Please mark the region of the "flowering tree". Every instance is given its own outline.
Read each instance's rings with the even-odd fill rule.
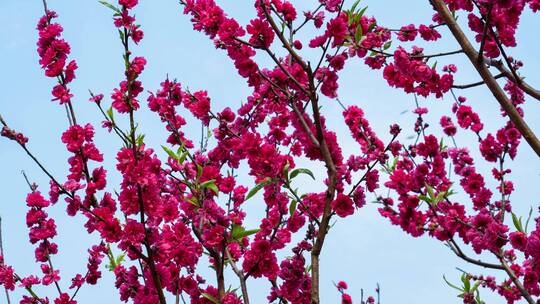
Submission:
[[[352,216],[358,208],[375,206],[381,215],[415,238],[427,235],[447,245],[453,254],[469,263],[484,267],[486,273],[464,273],[460,287],[448,281],[465,303],[482,303],[480,289],[491,289],[511,304],[521,299],[528,303],[540,302],[540,222],[537,217],[529,229],[532,212],[525,219],[513,213],[510,196],[514,190],[508,163],[516,157],[521,140],[526,139],[522,149],[533,149],[540,157],[540,142],[525,121],[522,105],[527,98],[540,100],[540,92],[529,85],[519,71],[522,62],[508,55],[508,48],[516,46],[515,32],[524,9],[540,10],[540,0],[433,0],[425,2],[434,9],[433,21],[417,26],[412,24],[391,30],[378,22],[359,1],[327,0],[314,1],[312,9],[300,14],[291,2],[279,0],[253,0],[257,14],[243,27],[212,0],[180,0],[181,12],[190,18],[194,29],[207,35],[219,50],[224,50],[252,91],[243,104],[215,110],[206,91],[192,91],[166,76],[159,89],[145,96],[146,106],[160,118],[169,139],[162,147],[168,158],[160,160],[137,127],[136,112],[141,106],[144,88],[139,78],[147,63],[144,57],[136,55],[136,46],[145,36],[134,15],[138,0],[120,0],[115,4],[99,1],[111,10],[123,50],[124,78],[106,99],[103,94],[90,92],[90,99],[103,117],[101,126],[124,144],[116,155],[116,168],[103,168],[103,155],[94,142],[94,126],[77,120],[77,104],[70,88],[77,71],[76,61],[70,59],[70,44],[61,38],[63,27],[55,21],[59,16],[43,2],[45,15],[38,21],[38,53],[45,76],[57,80],[52,90],[53,101],[66,109],[69,127],[60,137],[70,154],[68,177],[55,177],[33,153],[27,136],[11,128],[1,116],[2,135],[18,144],[50,179],[48,195],[29,181],[26,224],[42,274],[23,275],[0,259],[0,279],[10,303],[9,292],[19,287],[27,291],[19,303],[74,304],[80,287],[97,284],[102,276],[102,260],[115,277],[120,301],[138,303],[250,303],[249,282],[256,279],[269,281],[268,303],[320,303],[320,257],[334,220]],[[342,118],[357,146],[354,155],[343,156],[340,136],[328,127],[324,104],[337,103],[340,72],[348,62],[362,60],[378,78],[382,76],[389,85],[417,98],[449,96],[452,101],[452,112],[440,117],[441,132],[425,123],[428,108],[416,104],[413,142],[407,144],[400,138],[401,126],[391,123],[386,134],[377,134],[358,105],[343,106]],[[87,272],[63,280],[52,262],[61,247],[55,241],[56,225],[46,209],[62,199],[68,215],[81,217],[89,234],[99,235],[100,242],[89,247]],[[465,97],[456,95],[456,90],[485,85],[499,104],[505,123],[498,129],[488,131]],[[482,81],[460,85],[453,83],[459,72],[451,58],[464,53]],[[258,227],[246,227],[244,202],[258,199],[266,212]],[[184,107],[210,131],[197,145],[184,117],[178,113]],[[459,43],[460,49],[426,55],[423,47],[432,45],[444,34]],[[473,159],[468,148],[459,145],[458,132],[475,134],[482,158]],[[306,193],[298,182],[300,178],[317,178],[312,170],[320,170],[324,176],[320,192]],[[58,290],[54,299],[41,296],[33,289],[40,284]],[[335,284],[343,303],[352,303],[345,281]],[[108,185],[107,170],[116,170],[122,175],[121,185]],[[492,176],[481,175],[474,163],[485,162],[493,166]],[[202,277],[198,270],[202,262],[210,264],[216,277]],[[251,178],[251,184],[241,184],[239,174],[243,169]],[[264,68],[258,60],[264,56],[274,63]],[[493,178],[499,186],[491,190],[484,180]],[[225,270],[230,269],[237,277],[228,283]],[[463,26],[457,17],[467,15],[469,25]],[[308,169],[299,166],[300,159],[313,163]],[[435,58],[450,62],[438,69]],[[375,297],[358,299],[363,303],[375,303]],[[310,39],[297,38],[309,28]],[[469,40],[464,28],[474,34],[475,41]],[[465,197],[455,200],[455,192],[465,192]],[[479,256],[467,255],[469,247]],[[376,194],[381,187],[387,195]]]

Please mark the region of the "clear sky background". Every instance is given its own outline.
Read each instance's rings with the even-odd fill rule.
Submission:
[[[451,281],[458,282],[460,273],[456,266],[474,273],[483,270],[463,263],[441,243],[428,237],[412,238],[379,216],[374,205],[369,205],[345,220],[338,220],[327,238],[322,257],[322,303],[338,303],[339,297],[332,281],[344,280],[348,282],[352,296],[358,303],[361,288],[371,295],[377,282],[381,285],[382,303],[414,304],[419,303],[461,303],[454,291],[443,282],[443,273]],[[37,33],[34,27],[42,13],[41,0],[0,0],[0,55],[1,61],[0,84],[0,112],[13,127],[30,137],[29,147],[55,176],[63,180],[66,174],[68,154],[60,140],[60,134],[68,127],[64,109],[51,101],[50,91],[55,81],[45,78],[38,64],[36,49]],[[249,89],[223,51],[215,50],[211,41],[201,33],[193,31],[188,17],[182,15],[177,0],[141,0],[135,12],[145,34],[144,40],[132,52],[147,57],[148,64],[141,78],[146,90],[155,91],[167,74],[193,90],[206,89],[213,100],[213,109],[234,108],[249,95]],[[111,19],[111,12],[94,0],[49,0],[49,7],[60,14],[59,22],[65,27],[64,37],[72,46],[71,58],[78,60],[77,78],[71,86],[79,122],[99,124],[101,120],[97,108],[88,102],[88,89],[106,96],[106,105],[111,91],[123,77],[121,46]],[[34,263],[34,247],[29,244],[25,222],[26,207],[24,200],[28,189],[20,170],[25,171],[30,179],[39,183],[43,192],[48,192],[48,180],[18,146],[5,140],[0,140],[0,214],[3,220],[4,244],[7,262],[23,275],[39,272],[39,266]],[[388,126],[395,122],[402,124],[404,131],[401,140],[412,134],[414,99],[398,90],[389,88],[379,72],[372,72],[359,60],[353,59],[341,75],[339,97],[345,105],[355,104],[363,108],[374,127],[380,134],[387,133]],[[87,258],[86,248],[98,242],[97,238],[86,234],[80,217],[70,218],[65,215],[65,204],[60,202],[48,212],[57,220],[59,236],[55,239],[60,245],[60,254],[54,257],[55,266],[61,270],[64,288],[75,273],[84,272]],[[532,205],[536,210],[540,196],[539,178],[540,163],[527,144],[522,143],[518,159],[512,165],[512,179],[518,188],[512,197],[515,211],[524,216]],[[427,1],[363,0],[361,4],[370,6],[365,14],[376,16],[380,24],[393,28],[410,23],[430,23],[432,12]],[[526,63],[522,71],[530,83],[540,87],[537,32],[539,19],[528,11],[523,17],[517,37],[521,45],[509,52]],[[502,126],[498,104],[484,87],[462,92],[480,114],[488,131]],[[79,303],[119,303],[112,274],[103,269],[103,278],[98,286],[83,286],[78,297]],[[346,157],[359,149],[341,122],[341,110],[335,103],[322,101],[322,105],[331,127],[337,131]],[[110,175],[109,186],[116,187],[120,179],[114,171],[114,154],[120,145],[116,137],[97,127],[96,142],[106,156],[105,163]],[[157,148],[164,141],[165,133],[159,119],[151,112],[143,110],[136,114],[148,144]],[[239,0],[221,0],[224,9],[245,25],[254,14],[253,1]],[[441,100],[422,100],[422,104],[430,108],[432,132],[441,132],[436,119],[449,110],[453,100],[448,97]],[[479,80],[478,75],[468,68],[464,54],[449,58],[461,68],[455,83],[465,83]],[[526,118],[533,129],[540,132],[540,102],[529,98],[525,106]],[[252,215],[247,221],[248,228],[255,226],[263,213],[263,204],[259,197],[245,206]],[[252,303],[265,303],[267,283],[250,281]],[[478,155],[477,144],[472,136],[463,133],[458,136],[458,145],[468,146]],[[452,40],[443,40],[426,53],[459,48]],[[304,183],[304,192],[321,191],[321,184]],[[500,299],[483,290],[482,295],[488,303],[502,303]],[[197,141],[199,137],[199,126],[186,129],[188,136]],[[292,1],[304,8],[317,6],[315,0]],[[489,167],[481,163],[481,168],[490,184],[494,186]],[[324,173],[319,165],[311,166],[320,178]],[[46,290],[38,289],[40,295],[55,295]],[[271,66],[266,58],[260,57],[262,65]],[[253,181],[245,179],[245,184],[252,186]],[[200,271],[210,273],[203,264]],[[465,197],[456,196],[469,205]],[[228,280],[236,287],[236,279]],[[13,295],[18,300],[20,292]],[[6,300],[0,296],[0,304]]]

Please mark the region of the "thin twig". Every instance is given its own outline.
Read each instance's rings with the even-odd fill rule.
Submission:
[[[243,271],[238,268],[228,249],[225,249],[226,254],[227,258],[231,265],[233,270],[238,277],[240,282],[243,300],[245,302],[242,304],[249,304],[249,299],[246,281]]]
[[[452,88],[459,89],[466,89],[475,87],[480,86],[485,84],[484,80],[472,83],[463,85],[453,85]],[[501,73],[499,74],[494,76],[495,79],[499,79],[500,78],[505,77],[505,75]]]
[[[485,21],[482,39],[480,46],[478,60],[477,64],[482,64],[482,58],[484,53],[484,49],[485,43],[488,37],[487,34],[488,28],[490,27],[490,23],[491,15],[493,7],[493,4],[490,4],[488,9],[488,13]]]
[[[520,281],[514,272],[508,265],[505,260],[503,256],[499,256],[499,261],[500,259],[501,264],[504,268],[504,269],[507,273],[513,282],[519,290],[521,294],[529,304],[533,304],[536,303]]]
[[[5,261],[5,257],[3,244],[2,229],[2,218],[0,215],[0,254],[3,260]],[[11,302],[9,292],[7,288],[5,286],[4,288],[7,301],[7,304],[11,304]]]

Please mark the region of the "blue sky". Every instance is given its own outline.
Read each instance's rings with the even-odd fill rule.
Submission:
[[[349,283],[351,294],[358,301],[361,287],[371,294],[377,282],[381,285],[382,303],[459,303],[456,293],[441,280],[444,273],[450,280],[458,281],[459,273],[455,266],[473,272],[482,270],[463,263],[439,242],[425,237],[414,239],[380,217],[373,206],[367,206],[351,217],[338,221],[328,236],[321,262],[322,268],[321,286],[323,303],[338,303],[338,295],[331,281],[345,280]],[[53,80],[45,78],[37,62],[35,25],[42,14],[41,0],[1,0],[0,5],[0,55],[2,60],[0,112],[13,127],[30,137],[29,147],[46,165],[54,175],[63,178],[67,171],[67,153],[60,140],[60,134],[68,127],[64,109],[49,101]],[[212,98],[214,108],[235,107],[251,92],[224,52],[215,49],[206,36],[192,30],[188,17],[182,15],[177,0],[141,0],[135,12],[146,37],[133,53],[147,57],[148,64],[142,78],[145,89],[155,91],[167,74],[193,90],[206,89]],[[65,27],[64,37],[72,46],[71,58],[76,59],[79,67],[72,89],[78,120],[98,125],[101,120],[97,109],[88,102],[88,89],[108,96],[122,78],[121,46],[111,20],[111,12],[94,0],[49,0],[49,7],[60,14],[59,22]],[[21,169],[46,192],[48,180],[12,141],[0,140],[0,214],[3,220],[4,244],[7,261],[21,274],[38,273],[39,266],[34,263],[33,248],[27,241],[27,231],[24,225],[26,209],[24,199],[28,191]],[[397,121],[405,127],[404,137],[412,133],[410,125],[414,118],[410,112],[404,113],[414,107],[414,97],[388,87],[379,72],[371,72],[360,61],[352,60],[341,75],[339,97],[345,105],[355,104],[363,108],[375,129],[381,133],[386,132],[388,125]],[[65,217],[64,206],[61,202],[49,211],[56,218],[59,232],[60,254],[53,260],[65,278],[84,271],[87,257],[85,249],[98,241],[95,237],[87,235],[78,217]],[[538,186],[540,170],[538,159],[526,144],[522,144],[519,156],[512,165],[512,177],[517,189],[513,196],[513,205],[517,213],[526,214],[530,206],[537,206],[540,190]],[[429,23],[432,13],[427,1],[363,0],[361,5],[368,5],[367,14],[376,16],[380,24],[393,28],[410,23]],[[538,20],[529,12],[524,15],[517,37],[523,43],[510,53],[525,62],[523,73],[531,84],[540,86],[540,62],[536,54]],[[501,125],[498,105],[486,89],[476,88],[463,93],[480,114],[488,129],[494,129]],[[119,303],[112,274],[103,269],[104,278],[98,286],[82,288],[78,297],[79,303]],[[346,157],[358,149],[340,121],[341,111],[336,102],[323,102],[323,110],[333,128],[338,132]],[[144,109],[136,114],[149,146],[158,147],[164,140],[163,127],[155,115]],[[106,155],[105,163],[111,174],[110,185],[118,184],[119,176],[113,172],[115,150],[122,144],[116,138],[98,127],[96,138],[99,147]],[[224,9],[245,25],[253,14],[252,0],[221,1]],[[437,117],[451,108],[451,98],[421,101],[432,110],[428,117],[437,132]],[[465,56],[455,56],[450,59],[460,67],[456,82],[465,83],[479,80],[478,75],[468,68]],[[540,102],[528,99],[525,107],[527,120],[534,130],[540,131]],[[267,285],[263,282],[249,282],[253,303],[265,303]],[[262,214],[262,201],[253,200],[246,207],[254,216],[246,221],[254,227]],[[428,51],[453,50],[459,48],[452,40],[443,40]],[[470,147],[477,156],[477,146],[472,136],[460,134],[458,144]],[[305,184],[305,192],[320,191],[322,184]],[[293,1],[304,8],[317,5],[315,0]],[[479,165],[491,183],[489,166]],[[483,291],[488,303],[501,302],[490,295]],[[260,62],[269,66],[271,62],[260,56]],[[199,131],[192,133],[187,135],[197,140]],[[318,173],[320,167],[304,163]],[[38,288],[39,295],[52,294]]]

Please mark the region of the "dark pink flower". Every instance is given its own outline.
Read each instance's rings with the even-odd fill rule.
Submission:
[[[249,42],[257,47],[266,48],[270,46],[273,41],[274,37],[274,33],[272,29],[269,24],[261,19],[254,19],[250,21],[250,24],[246,28],[247,32],[251,35]]]
[[[343,218],[353,214],[354,212],[354,204],[351,198],[343,193],[339,193],[336,198],[336,199],[332,201],[331,205],[333,210],[335,211],[337,215]]]
[[[120,0],[118,1],[119,5],[123,6],[127,9],[131,9],[137,5],[138,4],[138,0]]]

